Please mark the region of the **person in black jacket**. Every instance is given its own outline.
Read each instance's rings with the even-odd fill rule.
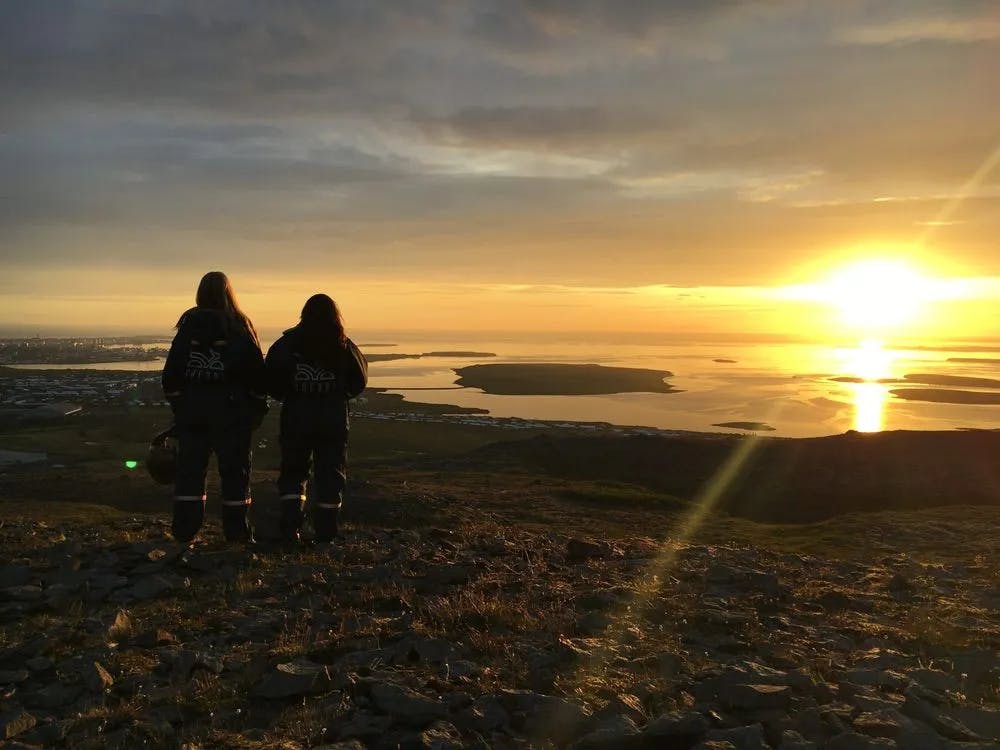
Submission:
[[[311,503],[317,543],[332,542],[337,533],[339,512],[346,481],[347,448],[349,429],[348,400],[360,394],[367,385],[367,360],[345,333],[342,316],[335,302],[326,294],[317,294],[309,298],[302,309],[300,323],[287,331],[268,350],[266,361],[269,394],[282,402],[280,425],[281,464],[278,485],[281,505],[280,530],[282,538],[289,542],[298,542],[304,515],[307,482],[313,462],[315,495]]]
[[[174,415],[178,446],[172,533],[179,542],[186,544],[192,541],[203,523],[206,497],[206,475],[211,452],[216,452],[221,483],[223,529],[226,540],[236,542],[253,542],[252,531],[247,515],[251,501],[250,486],[252,449],[251,433],[267,411],[264,363],[257,333],[250,319],[241,311],[228,278],[223,272],[213,271],[202,277],[196,296],[196,306],[183,313],[176,325],[177,332],[171,345],[162,375],[162,385]]]

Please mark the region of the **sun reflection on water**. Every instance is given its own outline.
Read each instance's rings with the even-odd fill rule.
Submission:
[[[889,397],[889,388],[883,381],[892,377],[893,353],[885,349],[880,341],[872,339],[865,339],[855,348],[840,350],[841,374],[858,380],[849,384],[853,399],[854,410],[852,428],[860,432],[877,432],[884,429],[886,407]]]
[[[888,388],[880,383],[867,382],[853,384],[854,408],[853,429],[859,432],[877,432],[882,430],[884,425],[884,414],[886,403],[888,399]]]

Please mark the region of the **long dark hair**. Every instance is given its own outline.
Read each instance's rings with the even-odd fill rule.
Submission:
[[[240,322],[253,340],[259,346],[259,337],[251,320],[241,309],[236,298],[232,285],[226,274],[220,271],[212,271],[205,274],[200,281],[196,294],[196,307],[221,311]],[[176,324],[179,328],[183,316]]]
[[[325,294],[315,294],[307,300],[301,312],[299,328],[302,335],[301,343],[303,354],[309,359],[325,367],[332,367],[337,363],[346,343],[346,335],[342,315],[335,301]]]

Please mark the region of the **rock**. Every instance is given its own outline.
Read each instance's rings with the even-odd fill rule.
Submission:
[[[43,594],[43,590],[40,586],[34,585],[20,585],[5,588],[1,591],[2,597],[15,602],[32,602],[41,599]]]
[[[442,664],[450,661],[457,651],[454,644],[444,639],[415,636],[411,636],[399,642],[395,647],[388,649],[390,659],[395,663],[410,661],[423,661],[434,664]]]
[[[345,741],[315,746],[313,750],[365,750],[365,746],[359,741],[355,739]]]
[[[887,584],[887,588],[894,597],[898,599],[909,599],[914,594],[914,588],[912,582],[900,573],[895,573]]]
[[[131,633],[134,627],[134,624],[128,612],[124,610],[119,610],[116,615],[114,620],[108,629],[108,637],[114,639],[121,639]]]
[[[739,750],[737,746],[733,742],[726,740],[706,740],[706,741],[699,743],[693,747],[693,750]]]
[[[331,684],[331,677],[327,668],[308,661],[297,661],[279,664],[256,685],[253,694],[257,697],[275,700],[321,692]]]
[[[114,680],[112,676],[103,665],[95,661],[84,668],[83,677],[86,685],[89,690],[94,693],[102,693],[114,685]]]
[[[170,653],[167,660],[171,667],[171,679],[176,683],[182,683],[188,681],[194,669],[198,659],[197,654],[193,651],[185,649]]]
[[[140,648],[149,649],[166,646],[173,646],[179,644],[179,640],[174,634],[162,629],[147,631],[136,636],[128,644]]]
[[[752,571],[749,576],[748,583],[749,588],[774,597],[779,596],[785,593],[777,574],[773,572],[762,572]]]
[[[818,597],[817,602],[825,609],[832,612],[843,611],[850,611],[871,612],[875,606],[870,599],[864,599],[856,596],[852,596],[840,591],[827,591]]]
[[[949,739],[960,741],[976,741],[982,738],[959,721],[948,715],[944,709],[918,697],[918,692],[911,689],[907,693],[906,699],[901,709],[903,713],[910,717],[923,722],[932,728],[939,734]]]
[[[907,676],[914,680],[922,686],[931,690],[941,692],[957,692],[961,690],[961,683],[959,679],[949,674],[939,670],[931,669],[917,669],[907,673]]]
[[[0,685],[10,685],[22,683],[29,679],[31,673],[27,670],[4,670],[0,671]]]
[[[929,728],[915,723],[912,727],[906,728],[896,739],[896,743],[899,750],[951,750],[949,743]]]
[[[643,738],[646,745],[650,747],[656,747],[691,746],[709,730],[709,722],[702,714],[693,711],[685,713],[677,712],[670,712],[662,715],[648,724],[643,731]]]
[[[604,708],[594,714],[588,728],[592,731],[598,729],[605,720],[618,715],[622,715],[628,717],[637,725],[645,724],[647,719],[641,700],[635,695],[628,693],[622,693],[612,698]]]
[[[147,601],[155,599],[172,590],[175,586],[174,582],[164,576],[156,575],[142,578],[130,587],[127,592],[131,597],[138,601]]]
[[[474,573],[474,569],[468,567],[456,565],[443,564],[428,568],[425,573],[424,580],[432,584],[439,586],[449,586],[465,584],[471,579]]]
[[[462,736],[458,729],[451,723],[438,720],[421,732],[417,740],[419,744],[413,747],[429,750],[461,750],[467,746],[463,741]]]
[[[1000,742],[1000,711],[988,709],[984,707],[978,707],[964,705],[948,708],[948,715],[977,734]]]
[[[467,692],[461,691],[457,691],[446,694],[443,699],[449,712],[457,712],[467,708],[472,705],[473,701],[472,697]]]
[[[464,727],[479,734],[488,735],[494,731],[509,728],[510,717],[508,713],[496,698],[492,696],[482,696],[473,702],[471,706],[456,716],[456,720]]]
[[[897,710],[902,704],[901,700],[892,699],[888,696],[884,697],[880,695],[862,694],[856,694],[849,699],[861,713],[888,711]]]
[[[870,738],[854,732],[844,732],[827,741],[823,746],[823,750],[895,750],[897,746],[894,741],[884,738]]]
[[[402,685],[383,681],[371,681],[368,686],[370,696],[374,704],[381,712],[390,716],[396,721],[409,726],[421,727],[436,719],[443,718],[447,714],[445,706],[439,701],[428,698]]]
[[[22,733],[33,728],[36,723],[36,719],[30,714],[22,710],[23,711],[13,711],[0,714],[0,740],[5,740],[13,738]]]
[[[753,661],[742,661],[726,669],[721,677],[721,681],[732,683],[741,683],[745,684],[789,686],[806,690],[813,686],[812,679],[806,671],[796,670],[790,672],[771,668]]]
[[[81,695],[82,689],[79,685],[64,685],[60,683],[53,683],[37,691],[26,698],[30,705],[48,709],[60,708],[73,702]]]
[[[182,683],[187,681],[195,670],[202,669],[215,674],[221,674],[225,668],[223,657],[207,652],[182,649],[166,653],[163,658],[171,666],[171,679],[176,683]]]
[[[613,621],[611,617],[605,613],[600,611],[589,611],[577,620],[576,629],[579,634],[586,636],[600,635],[611,625]]]
[[[769,745],[765,742],[763,727],[759,724],[727,729],[714,729],[709,731],[706,736],[706,740],[717,740],[730,742],[738,750],[769,750]]]
[[[0,589],[7,589],[27,585],[32,579],[34,574],[29,566],[19,565],[5,565],[0,568]]]
[[[524,732],[533,738],[550,739],[556,742],[569,742],[580,735],[589,715],[583,708],[564,699],[553,696],[522,690],[504,690],[498,698],[511,715],[513,724],[522,726]]]
[[[638,746],[639,730],[635,722],[629,717],[620,714],[605,718],[597,728],[589,732],[575,742],[571,747],[575,750],[616,750]]]
[[[719,689],[718,695],[720,700],[726,707],[736,710],[752,710],[782,708],[786,707],[791,699],[791,690],[788,686],[745,684],[722,684]]]
[[[577,538],[572,538],[567,544],[567,559],[571,562],[580,562],[590,559],[610,559],[616,556],[621,556],[621,552],[608,542],[595,542]]]
[[[19,735],[20,739],[24,742],[39,745],[44,748],[62,746],[68,731],[73,722],[73,720],[53,721],[37,724],[30,730]]]
[[[676,678],[683,671],[685,664],[683,656],[676,653],[664,651],[654,655],[655,664],[660,675],[665,678],[670,679]]]
[[[52,660],[46,657],[38,656],[26,660],[24,663],[27,668],[33,672],[43,672],[53,668],[54,664]]]
[[[949,653],[947,658],[951,663],[953,672],[957,675],[963,675],[973,683],[978,683],[992,673],[1000,669],[1000,655],[995,650],[979,649],[966,651]]]
[[[902,674],[888,670],[861,668],[846,671],[843,675],[843,679],[851,684],[866,687],[875,687],[901,689],[905,686],[907,680]]]
[[[460,680],[475,677],[482,673],[482,667],[474,662],[466,660],[457,660],[446,664],[445,663],[443,671],[446,678],[453,680]]]
[[[357,739],[367,744],[376,742],[383,737],[392,725],[394,720],[389,716],[374,715],[365,711],[357,711],[338,727],[338,739]]]
[[[576,604],[576,608],[583,611],[600,610],[606,610],[611,609],[619,605],[622,600],[622,596],[618,591],[610,589],[601,589],[584,593],[577,597]]]
[[[853,725],[855,729],[864,734],[872,737],[893,738],[897,737],[903,728],[912,722],[895,709],[877,711],[861,713],[853,719]]]
[[[800,734],[793,730],[785,730],[782,734],[777,750],[818,750],[816,743],[807,740]]]
[[[86,583],[93,593],[94,592],[105,595],[109,592],[129,585],[129,579],[124,576],[103,571],[95,571],[89,578]]]

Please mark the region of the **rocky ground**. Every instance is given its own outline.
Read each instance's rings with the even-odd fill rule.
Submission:
[[[492,521],[402,527],[356,523],[333,549],[285,552],[227,547],[211,525],[203,542],[187,552],[169,542],[164,517],[105,513],[85,522],[5,520],[0,532],[0,745],[5,747],[134,748],[657,748],[983,749],[1000,747],[1000,580],[995,552],[1000,524],[995,509],[950,509],[920,517],[921,528],[939,528],[916,548],[902,516],[897,549],[853,556],[807,555],[735,542],[717,545],[629,536],[611,539]],[[962,515],[969,539],[954,531],[956,513]]]

